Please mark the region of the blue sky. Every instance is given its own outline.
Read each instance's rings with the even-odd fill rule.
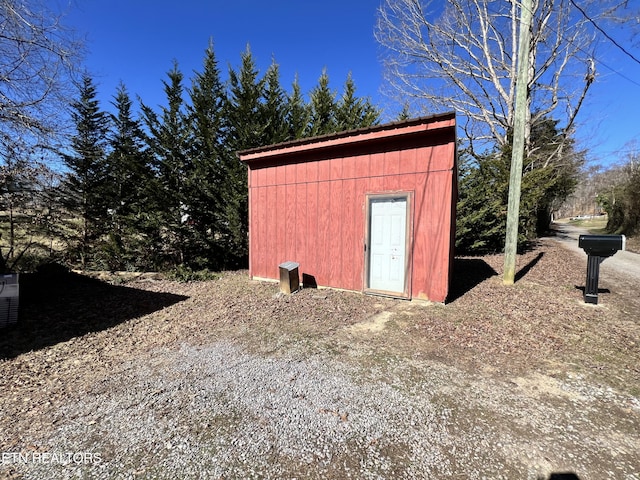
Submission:
[[[201,66],[205,51],[211,38],[224,79],[229,66],[239,67],[241,54],[248,44],[262,74],[275,58],[280,67],[281,83],[288,91],[296,73],[304,94],[316,85],[324,67],[328,70],[331,88],[340,92],[348,73],[352,73],[359,96],[368,96],[388,113],[384,120],[392,120],[399,108],[380,92],[382,77],[380,51],[373,34],[379,0],[325,0],[321,2],[285,0],[260,1],[249,0],[75,0],[66,19],[67,23],[86,37],[88,50],[86,65],[95,78],[104,108],[108,108],[117,86],[122,80],[134,98],[139,95],[147,105],[156,108],[165,102],[162,83],[175,58],[187,81]],[[604,43],[598,49],[598,80],[592,87],[591,94],[579,117],[578,141],[590,150],[592,162],[609,164],[619,159],[618,153],[630,141],[640,137],[640,66],[610,44]],[[639,58],[640,51],[629,48]]]
[[[226,79],[229,63],[234,69],[239,66],[241,55],[248,43],[262,74],[274,59],[280,65],[281,83],[288,91],[297,73],[304,94],[316,85],[323,68],[327,68],[332,89],[341,91],[347,75],[351,70],[359,96],[376,97],[381,80],[381,72],[373,30],[378,2],[369,0],[327,0],[320,2],[277,0],[266,1],[246,0],[217,1],[211,0],[76,0],[74,8],[66,19],[80,32],[86,32],[90,52],[86,63],[107,99],[112,96],[119,81],[123,81],[132,95],[138,95],[152,107],[165,102],[161,83],[175,58],[185,77],[191,78],[194,70],[201,70],[205,50],[211,38],[222,74]]]

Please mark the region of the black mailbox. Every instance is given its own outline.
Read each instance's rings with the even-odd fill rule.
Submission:
[[[608,257],[612,256],[618,251],[625,249],[626,237],[623,235],[579,235],[578,244],[588,255],[586,284],[584,294],[584,302],[598,304],[598,298],[599,265]]]
[[[583,249],[588,255],[592,255],[600,257],[609,257],[613,255],[618,251],[625,250],[625,245],[626,237],[623,235],[579,235],[579,247]]]

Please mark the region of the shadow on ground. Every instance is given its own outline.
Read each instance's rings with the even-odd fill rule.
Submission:
[[[544,256],[544,252],[540,252],[537,256],[526,265],[518,271],[516,273],[514,279],[516,282],[522,279]]]
[[[495,269],[483,260],[479,258],[468,258],[458,257],[454,259],[454,265],[451,288],[446,303],[453,302],[471,290],[484,281],[498,274]],[[540,252],[526,265],[516,272],[515,279],[516,282],[525,277],[530,270],[537,265],[544,256],[544,252]]]
[[[559,472],[557,473],[552,473],[548,478],[546,477],[539,477],[539,480],[581,480],[580,479],[575,473],[571,472]]]
[[[497,275],[497,272],[488,264],[483,260],[479,258],[455,258],[454,263],[452,281],[448,297],[446,303],[451,303],[458,299],[478,285],[489,278]]]
[[[146,315],[189,298],[173,294],[152,292],[121,286],[112,285],[92,278],[64,271],[56,271],[20,275],[20,306],[18,322],[0,330],[0,359],[6,359],[15,357],[22,353],[47,347],[87,333],[104,330],[131,319]]]
[[[577,245],[577,240],[575,237],[574,239],[575,233],[572,234],[564,225],[552,225],[550,229],[546,234],[551,237],[555,237],[560,240],[575,242]]]
[[[606,288],[598,288],[597,294],[607,294],[611,293],[610,289]],[[580,290],[582,293],[584,295],[586,288],[584,285],[574,285],[574,286],[576,290]]]

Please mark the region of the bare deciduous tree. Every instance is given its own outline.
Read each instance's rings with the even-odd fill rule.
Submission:
[[[515,0],[448,0],[442,8],[439,3],[426,0],[386,0],[379,10],[376,38],[387,49],[384,72],[394,91],[406,101],[407,96],[426,103],[426,108],[437,111],[454,110],[459,113],[472,154],[483,149],[478,146],[484,142],[500,147],[507,145],[514,120],[518,35],[519,3]],[[534,4],[530,48],[530,65],[528,81],[527,133],[538,122],[550,117],[561,120],[563,138],[568,138],[575,126],[575,120],[588,90],[596,76],[594,57],[596,34],[592,19],[607,17],[620,6],[617,0],[590,2],[580,1],[587,11],[597,10],[598,15],[589,19],[576,9],[570,0],[536,0]],[[556,155],[562,155],[562,141],[558,144]]]
[[[4,157],[7,149],[12,149],[16,142],[33,145],[47,145],[47,141],[60,131],[62,112],[68,106],[74,73],[82,50],[82,43],[76,40],[72,32],[64,27],[61,21],[62,16],[36,0],[0,0],[0,155]]]
[[[47,155],[47,150],[55,150],[64,139],[65,125],[69,117],[66,112],[74,91],[73,82],[83,45],[76,40],[73,33],[61,24],[62,16],[36,0],[0,0],[0,272],[13,268],[26,252],[43,240],[43,232],[50,236],[50,229],[47,222],[50,215],[45,213],[41,197],[51,189],[41,183],[43,175],[52,175],[45,163],[54,155]]]

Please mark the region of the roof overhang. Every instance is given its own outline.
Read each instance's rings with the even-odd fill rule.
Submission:
[[[368,143],[400,141],[418,136],[424,136],[427,132],[432,133],[446,129],[455,129],[455,112],[446,113],[384,124],[375,126],[302,139],[240,151],[237,155],[241,161],[250,165],[255,162],[272,161],[278,157],[287,157],[291,155],[303,154],[307,152],[334,149],[348,146],[352,147]]]

